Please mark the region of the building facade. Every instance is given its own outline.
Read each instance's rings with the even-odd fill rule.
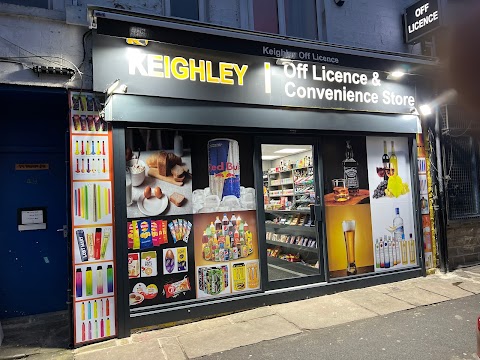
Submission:
[[[269,301],[284,301],[309,296],[292,290],[304,284],[326,282],[332,286],[351,276],[362,284],[378,282],[383,271],[397,266],[390,279],[425,274],[425,253],[431,253],[428,267],[436,266],[434,224],[426,211],[425,224],[418,211],[400,202],[387,205],[392,207],[388,220],[372,210],[367,219],[355,213],[339,215],[341,199],[370,208],[378,198],[408,194],[410,204],[420,201],[416,160],[429,157],[422,149],[423,136],[415,136],[419,127],[410,85],[418,90],[417,101],[426,101],[433,94],[431,42],[406,45],[401,14],[416,1],[0,1],[0,96],[5,105],[8,136],[0,151],[8,157],[4,165],[8,184],[14,184],[2,213],[10,213],[4,237],[17,239],[3,248],[4,266],[14,275],[0,291],[20,287],[26,277],[36,294],[45,294],[34,302],[11,297],[4,305],[3,318],[64,310],[72,296],[75,300],[70,311],[74,313],[75,343],[80,344],[109,336],[126,336],[131,328],[184,318],[184,307],[200,299],[204,305],[187,317],[198,317],[232,310],[232,305],[214,309],[207,303],[219,293],[238,295],[235,309],[257,306],[268,291],[290,288],[291,291]],[[234,179],[238,174],[242,194],[222,192],[221,201],[230,195],[242,200],[237,230],[234,212],[223,203],[207,207],[205,201],[217,182],[190,180],[190,193],[169,194],[165,219],[138,205],[151,196],[142,178],[142,195],[120,184],[135,183],[135,174],[118,170],[130,166],[128,161],[145,162],[152,174],[147,179],[165,180],[176,165],[186,166],[176,178],[183,184],[192,172],[214,177],[193,163],[193,155],[209,151],[199,162],[212,171],[213,147],[234,147],[228,161],[234,165],[231,156],[252,170],[229,174]],[[290,62],[301,60],[340,68],[338,79],[330,82],[374,81],[378,75],[389,94],[395,91],[403,95],[383,95],[383,107],[364,105],[372,102],[373,88],[352,94],[351,107],[323,103],[319,106],[298,100],[316,96],[312,83],[295,84],[286,80],[300,74]],[[166,241],[177,245],[143,253],[143,242],[135,246],[135,227],[147,219],[152,232],[152,220],[156,226],[179,226]],[[343,237],[338,245],[331,239],[343,236],[361,223],[370,224],[357,232],[368,231],[369,247],[357,265],[345,248]],[[285,94],[279,97],[258,95],[258,78],[249,78],[257,87],[251,87],[243,77],[248,69],[274,61],[265,71],[278,81],[265,93],[275,93],[275,84],[285,87]],[[192,68],[198,65],[197,75],[201,82],[244,86],[236,93],[227,86],[223,94],[202,85],[171,82],[169,89],[148,82],[168,74],[174,77],[168,81],[195,79]],[[224,249],[231,249],[226,238],[232,222],[232,240],[244,233],[236,248],[246,260],[215,267],[209,261],[228,262]],[[416,73],[421,80],[398,84],[388,75],[394,65],[423,68]],[[99,164],[94,179],[94,218],[105,216],[107,223],[88,223],[89,177],[81,174]],[[96,337],[89,333],[89,322],[84,320],[91,306],[113,314],[97,320],[103,322]],[[181,156],[184,163],[172,156],[163,166],[162,159],[150,160],[145,155],[163,149],[189,149]],[[282,233],[282,228],[326,220],[307,233]],[[135,278],[150,277],[151,272],[172,276],[168,283],[145,284]],[[397,190],[387,189],[387,179],[397,171],[404,177]],[[122,74],[120,59],[135,53],[129,73]],[[213,116],[212,109],[240,121],[226,126],[220,115]],[[157,54],[190,66],[173,69]],[[391,233],[380,231],[375,222],[393,222]],[[358,170],[357,185],[347,181],[348,168]],[[222,58],[223,78],[208,66],[215,66],[215,59]],[[348,99],[348,88],[332,88],[332,94]],[[382,161],[376,168],[371,154],[402,160]],[[340,216],[350,217],[337,230],[329,226]],[[298,194],[310,207],[300,208],[291,200]],[[108,134],[90,134],[103,129],[103,118],[111,123]],[[123,92],[106,90],[116,83],[127,82]],[[379,255],[387,245],[392,265]],[[190,211],[181,212],[182,204],[194,203]],[[145,262],[150,262],[150,276],[143,274]],[[330,160],[324,154],[337,153],[338,161]],[[191,230],[195,245],[188,245],[188,234]],[[384,188],[377,188],[378,177],[384,178]],[[87,253],[91,236],[93,259]],[[395,125],[385,126],[381,114]],[[213,290],[214,278],[224,276]],[[105,189],[106,209],[100,204]],[[244,286],[255,291],[243,296]],[[298,211],[289,218],[282,211]],[[44,278],[54,279],[46,289]],[[284,109],[297,106],[304,112]],[[162,175],[162,166],[173,167]],[[142,108],[142,116],[130,110]],[[85,152],[98,158],[82,158]],[[278,256],[279,247],[288,258]],[[134,45],[125,49],[125,39]],[[145,48],[140,41],[152,40]],[[246,233],[254,233],[250,244]],[[169,45],[160,49],[155,42]],[[126,160],[120,156],[128,148]],[[364,118],[362,125],[351,125]],[[205,229],[194,229],[200,222]],[[291,58],[292,53],[306,58]]]

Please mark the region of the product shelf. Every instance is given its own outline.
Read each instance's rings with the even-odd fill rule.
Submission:
[[[268,263],[299,273],[306,275],[317,275],[320,273],[318,269],[311,266],[305,265],[299,262],[289,262],[289,261],[274,257],[267,257],[268,261]]]
[[[279,246],[283,248],[288,249],[295,251],[309,252],[313,253],[317,253],[318,249],[315,247],[308,247],[295,244],[283,243],[285,242],[270,240],[266,240],[266,243],[273,246]]]

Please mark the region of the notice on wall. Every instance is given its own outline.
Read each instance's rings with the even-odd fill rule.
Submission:
[[[115,284],[114,240],[113,213],[113,197],[112,184],[113,180],[112,161],[112,146],[111,133],[106,122],[99,118],[100,100],[94,93],[69,92],[70,118],[70,154],[72,234],[72,247],[74,286],[74,344],[90,343],[116,335]]]

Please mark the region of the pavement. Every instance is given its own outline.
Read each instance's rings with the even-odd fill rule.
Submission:
[[[59,349],[43,351],[39,348],[27,358],[35,360],[52,359],[64,359],[87,360],[93,359],[118,360],[129,359],[142,360],[155,359],[178,360],[193,359],[202,357],[215,359],[219,358],[231,359],[221,354],[245,353],[251,349],[272,347],[276,343],[291,343],[290,339],[305,339],[300,342],[307,344],[310,336],[320,330],[324,334],[330,334],[338,327],[345,327],[370,321],[375,330],[389,318],[405,316],[404,326],[408,326],[409,315],[425,311],[434,305],[443,303],[447,304],[462,301],[470,297],[480,312],[479,299],[480,295],[480,266],[457,270],[446,274],[436,273],[423,278],[418,278],[343,292],[289,303],[261,307],[228,315],[157,330],[134,333],[128,338],[111,340],[86,346],[70,351]],[[3,345],[0,349],[0,358],[14,358],[11,350],[8,354],[2,354]],[[276,357],[288,359],[287,350]],[[344,342],[348,341],[348,337],[342,336]],[[290,351],[298,351],[298,346]],[[251,358],[251,354],[241,358]],[[8,344],[8,334],[6,330],[6,339]]]

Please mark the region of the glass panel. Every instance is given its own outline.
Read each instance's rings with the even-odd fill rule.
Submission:
[[[315,203],[315,188],[313,158],[313,149],[311,145],[285,145],[263,144],[262,149],[262,165],[264,184],[264,203],[266,222],[266,236],[268,267],[268,277],[270,281],[319,274],[318,241],[315,224],[310,215],[310,206]]]
[[[316,4],[315,0],[285,0],[286,35],[302,38],[313,39],[317,39],[318,36],[317,29]]]
[[[271,33],[278,33],[277,0],[254,0],[253,4],[254,16],[254,30],[261,31]]]
[[[171,16],[179,17],[188,19],[197,20],[199,19],[198,8],[198,0],[170,0],[171,12]]]
[[[408,138],[345,136],[327,137],[323,142],[322,152],[329,155],[324,157],[324,190],[325,216],[329,269],[331,278],[387,271],[417,264],[413,213],[414,215],[410,170]]]

